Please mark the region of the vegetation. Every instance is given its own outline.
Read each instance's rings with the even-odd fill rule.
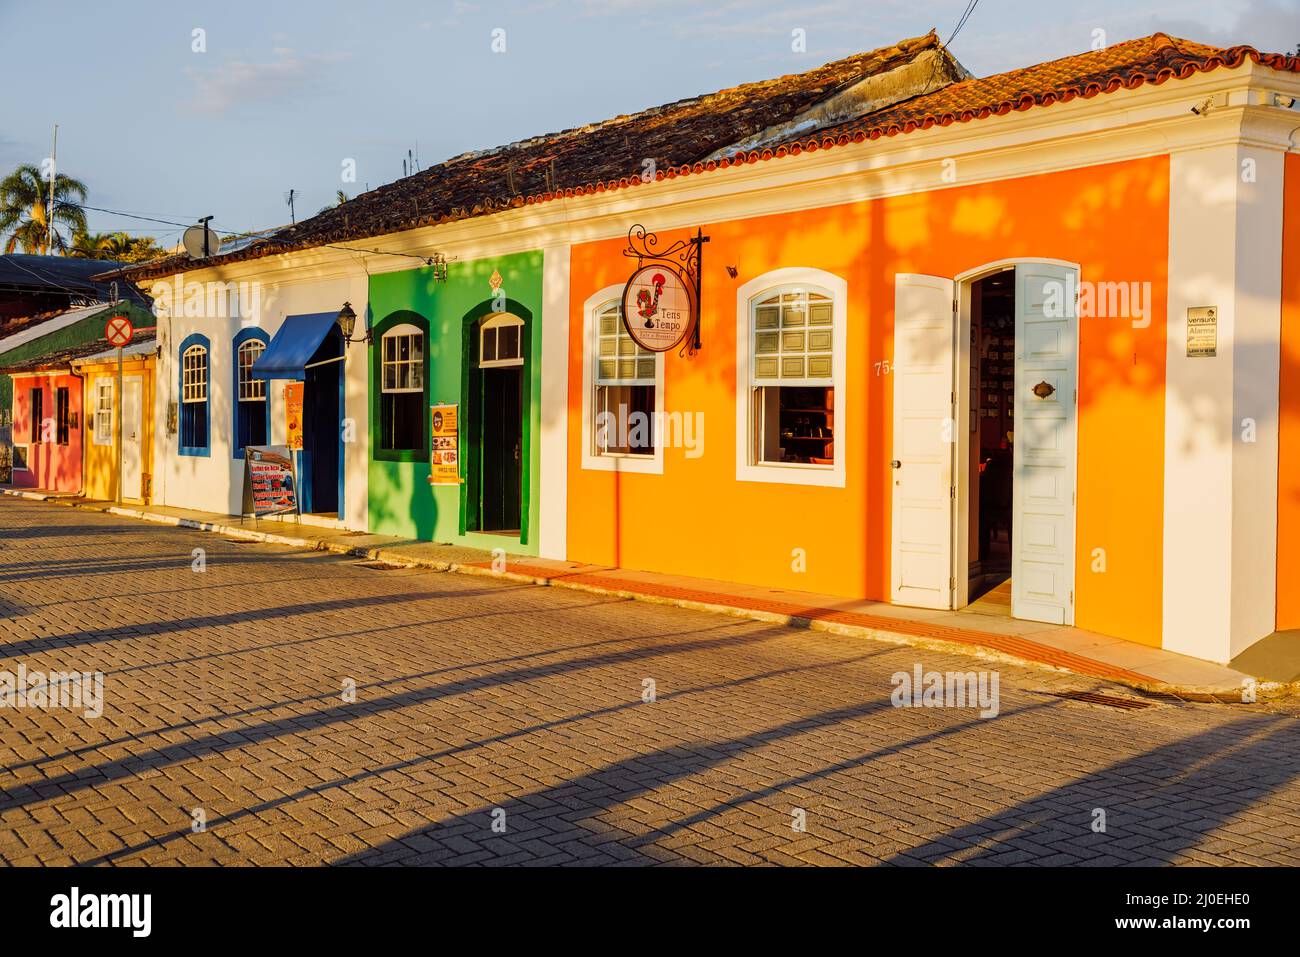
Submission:
[[[132,264],[149,261],[168,255],[168,250],[160,246],[152,236],[131,237],[127,232],[91,233],[82,231],[75,234],[71,245],[66,254],[70,256],[106,260]]]
[[[166,256],[169,252],[150,236],[131,237],[127,232],[92,233],[88,231],[84,207],[88,189],[83,183],[64,174],[56,174],[53,186],[53,216],[49,217],[50,180],[36,165],[22,164],[0,182],[0,237],[5,255],[17,251],[34,254],[57,253],[74,257],[107,260],[134,264]]]
[[[22,164],[0,182],[0,236],[8,234],[3,251],[10,254],[20,247],[23,252],[40,254],[65,251],[68,247],[68,233],[86,230],[86,219],[82,207],[87,195],[86,186],[80,181],[60,173],[54,177],[52,218],[50,214],[50,180],[36,165]]]

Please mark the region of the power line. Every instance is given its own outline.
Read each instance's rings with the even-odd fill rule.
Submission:
[[[963,28],[978,5],[979,0],[968,0],[967,4],[953,30],[946,41],[941,44],[941,49],[947,51],[953,41]],[[939,58],[936,57],[929,77],[920,95],[924,95],[928,93],[938,70]]]

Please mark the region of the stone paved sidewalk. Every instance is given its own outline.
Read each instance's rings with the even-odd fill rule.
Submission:
[[[131,863],[326,863],[1229,864],[1300,863],[1300,726],[1286,704],[1218,705],[1151,699],[1095,679],[596,594],[417,569],[379,569],[344,556],[227,538],[5,497],[0,500],[0,669],[103,671],[106,709],[94,720],[77,711],[0,709],[0,860],[10,864]],[[983,720],[972,708],[892,707],[893,677],[919,665],[928,672],[997,669],[999,716]],[[1100,691],[1102,705],[1060,696]]]

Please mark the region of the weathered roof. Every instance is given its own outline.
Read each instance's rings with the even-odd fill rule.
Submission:
[[[968,74],[946,53],[934,33],[829,63],[806,72],[743,85],[552,134],[535,137],[493,149],[467,153],[375,189],[233,252],[199,261],[177,256],[130,268],[127,274],[136,280],[167,275],[213,263],[233,262],[336,242],[355,240],[522,206],[539,198],[597,182],[621,185],[641,182],[646,160],[653,160],[657,171],[692,163],[777,125],[795,120],[809,109],[864,80],[907,65],[922,57],[945,64],[931,71],[928,66],[917,89],[902,95],[913,95],[927,84],[936,87]]]
[[[115,307],[109,303],[96,303],[91,305],[55,311],[31,317],[32,320],[13,333],[4,333],[4,324],[0,322],[0,358],[5,353],[35,340],[98,314],[107,312]]]
[[[737,87],[580,128],[459,157],[364,194],[229,255],[198,262],[177,256],[128,269],[127,275],[138,281],[205,265],[239,261],[494,213],[509,208],[642,185],[642,158],[654,158],[657,179],[667,179],[960,122],[1167,81],[1251,61],[1279,70],[1300,72],[1300,57],[1263,53],[1249,46],[1219,48],[1159,34],[989,77],[964,79],[960,64],[943,54],[950,76],[940,69],[920,94],[810,132],[793,122],[812,108],[867,77],[904,66],[928,50],[943,50],[934,33],[832,63],[805,73]],[[785,123],[791,124],[788,137],[762,137],[762,145],[733,154],[727,147],[742,146]]]
[[[0,256],[0,287],[12,287],[27,290],[72,290],[95,293],[103,291],[104,282],[94,279],[122,265],[114,261],[95,260],[66,256],[13,253]]]
[[[0,360],[0,374],[11,375],[36,372],[53,369],[66,369],[72,362],[96,358],[106,358],[110,355],[115,356],[115,348],[104,339],[100,338],[52,353],[32,357],[7,365]],[[156,327],[135,328],[132,342],[123,353],[137,354],[150,352],[156,335]]]
[[[983,78],[966,80],[844,124],[812,140],[822,146],[861,134],[872,138],[1012,112],[1096,95],[1184,78],[1223,67],[1234,68],[1249,60],[1283,71],[1300,72],[1300,56],[1262,53],[1249,46],[1219,48],[1158,33],[1105,48]]]

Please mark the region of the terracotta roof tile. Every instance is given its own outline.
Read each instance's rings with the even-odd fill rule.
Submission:
[[[73,361],[112,352],[114,348],[106,339],[100,338],[95,340],[67,347],[55,352],[31,357],[0,367],[0,374],[11,375],[29,372],[63,368]],[[156,335],[156,327],[135,328],[131,344],[127,348],[128,353],[134,348],[138,354],[142,345],[154,342]]]
[[[806,72],[743,85],[488,150],[467,153],[368,192],[217,259],[231,262],[329,243],[349,241],[485,214],[554,198],[640,185],[646,159],[653,161],[658,172],[688,164],[791,118],[864,78],[908,63],[924,52],[941,48],[934,33],[842,59]],[[129,271],[133,279],[167,275],[199,265],[181,256],[141,265]]]
[[[832,63],[805,73],[744,85],[583,127],[461,156],[377,189],[218,259],[233,262],[305,248],[372,237],[569,197],[641,186],[642,157],[655,159],[657,181],[929,128],[1153,84],[1251,61],[1280,70],[1300,72],[1300,57],[1262,53],[1248,46],[1220,48],[1158,34],[994,76],[947,83],[941,88],[833,127],[730,157],[705,159],[721,149],[794,117],[861,78],[902,65],[940,43],[932,33]],[[136,280],[168,275],[199,264],[174,256],[127,271]]]
[[[992,76],[967,80],[839,126],[801,143],[805,148],[813,143],[824,146],[850,139],[911,132],[916,129],[972,120],[1116,91],[1188,77],[1223,67],[1234,68],[1249,60],[1283,71],[1300,72],[1300,57],[1262,53],[1248,46],[1218,48],[1158,33],[1102,49]]]

